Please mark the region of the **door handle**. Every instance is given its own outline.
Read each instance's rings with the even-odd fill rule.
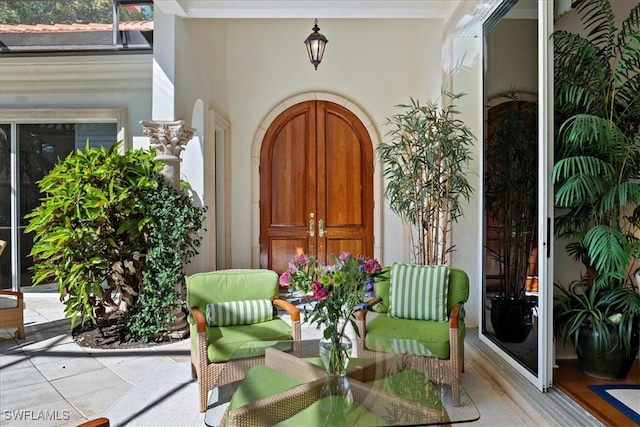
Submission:
[[[309,237],[314,237],[315,235],[315,222],[313,218],[314,218],[314,213],[311,213],[310,216],[309,225],[309,229],[308,234],[311,236]]]
[[[319,237],[323,237],[326,234],[324,228],[324,223],[322,219],[320,219],[318,225],[319,229],[318,231]]]

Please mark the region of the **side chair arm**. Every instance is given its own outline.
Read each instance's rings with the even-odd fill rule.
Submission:
[[[368,312],[370,311],[365,308],[360,308],[356,313],[356,317],[358,321],[366,321],[366,317]],[[365,302],[367,306],[372,307],[376,305],[377,304],[382,302],[382,298],[378,297],[374,297],[374,298],[366,300]]]
[[[19,299],[23,299],[23,293],[18,291],[2,290],[0,290],[0,294],[3,295],[13,296],[18,298]]]
[[[300,322],[300,311],[291,303],[287,301],[280,299],[274,299],[273,302],[274,305],[284,310],[291,316],[291,320],[295,322],[296,321]]]
[[[191,308],[191,313],[193,317],[196,324],[196,328],[198,333],[206,333],[206,323],[205,318],[201,311],[198,308],[195,307]]]
[[[463,307],[463,303],[456,303],[452,308],[449,317],[450,328],[453,329],[458,329],[459,327],[459,317]]]

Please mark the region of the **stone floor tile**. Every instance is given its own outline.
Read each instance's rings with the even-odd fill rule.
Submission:
[[[43,330],[38,330],[37,332],[27,331],[25,340],[17,340],[26,351],[32,351],[42,349],[49,349],[52,347],[66,344],[75,343],[70,335],[62,331],[55,328],[50,328]]]
[[[50,350],[47,355],[40,358],[31,358],[34,364],[46,378],[50,381],[80,374],[86,372],[90,372],[104,368],[104,365],[95,359],[85,354],[81,355],[77,353],[60,353],[52,355]]]
[[[4,370],[24,368],[28,366],[33,366],[30,360],[26,357],[24,353],[20,351],[12,351],[8,352],[0,352],[0,368],[4,374]]]
[[[154,358],[160,356],[158,353],[151,348],[129,349],[125,349],[121,350],[117,349],[100,349],[84,348],[87,354],[93,357],[106,366],[113,366],[128,360],[140,358]]]
[[[6,390],[17,389],[27,385],[38,384],[48,381],[41,373],[30,361],[24,360],[22,363],[8,367],[2,368],[2,380],[0,383],[0,390]]]
[[[59,399],[45,402],[29,407],[21,409],[9,410],[2,410],[0,413],[0,425],[3,427],[36,427],[75,426],[87,420],[70,403],[60,397]]]
[[[0,390],[0,416],[6,411],[11,411],[23,409],[42,409],[44,404],[50,402],[59,401],[62,397],[58,391],[48,382],[41,382],[41,383],[25,385],[19,389],[7,389]]]
[[[122,384],[74,396],[65,396],[70,403],[88,419],[98,418],[126,394],[133,386],[130,384],[122,383]]]
[[[133,385],[108,368],[104,367],[103,368],[81,373],[51,381],[52,384],[60,394],[68,398],[76,397],[86,393],[92,393],[118,386],[125,386],[127,389]]]
[[[17,340],[13,338],[4,337],[0,337],[0,356],[6,354],[15,354],[24,353],[22,348],[22,344]]]
[[[109,368],[110,369],[126,381],[132,384],[136,384],[158,363],[167,363],[168,359],[163,356],[144,356],[146,357],[135,358],[127,360],[124,360],[114,365],[110,365]]]
[[[83,349],[74,342],[65,340],[64,336],[59,336],[49,339],[48,345],[42,345],[38,343],[26,345],[22,347],[26,357],[28,357],[36,365],[62,361],[70,358],[87,357],[87,353]]]

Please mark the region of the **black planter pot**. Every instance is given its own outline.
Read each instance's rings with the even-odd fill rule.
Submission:
[[[497,296],[492,298],[491,303],[491,323],[497,337],[500,341],[514,343],[520,343],[525,341],[531,332],[533,323],[533,305],[530,301],[524,300],[510,300]]]
[[[637,355],[640,341],[637,326],[632,336],[632,350],[629,356],[619,344],[613,350],[607,349],[598,349],[595,344],[595,339],[599,333],[588,327],[584,327],[579,330],[577,356],[579,365],[583,372],[588,375],[596,378],[610,380],[618,380],[626,378]],[[610,327],[609,332],[612,338],[612,342],[617,343],[619,339],[617,327]]]

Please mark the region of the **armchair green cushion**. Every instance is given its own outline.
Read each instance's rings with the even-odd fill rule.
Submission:
[[[274,271],[255,269],[238,269],[234,270],[225,270],[195,274],[189,277],[187,291],[187,307],[197,307],[205,314],[207,304],[220,302],[261,299],[275,299],[278,295],[278,275]],[[276,286],[272,286],[274,279]]]
[[[388,308],[390,304],[390,280],[391,270],[388,266],[383,271],[383,280],[375,283],[375,293],[382,301],[374,307],[378,315],[366,321],[365,346],[370,349],[380,351],[393,351],[392,340],[414,340],[429,351],[434,356],[441,359],[451,359],[451,345],[450,341],[452,324],[448,321],[417,320],[396,318],[388,316]],[[449,312],[457,304],[464,304],[469,296],[469,280],[467,275],[463,270],[453,267],[449,267],[449,286],[447,298],[447,304]],[[457,348],[462,349],[466,332],[466,326],[464,322],[464,309],[461,309],[457,321]]]
[[[292,339],[291,331],[291,327],[279,318],[273,320],[249,325],[241,325],[221,327],[207,327],[207,354],[209,361],[215,363],[226,362],[241,345],[248,342],[261,341],[284,341]]]
[[[441,265],[422,265],[395,263],[391,267],[391,279],[389,316],[399,318],[419,320],[448,321],[448,312],[447,301],[449,281],[449,266],[445,264]]]
[[[264,269],[233,269],[207,272],[191,275],[187,280],[187,305],[190,311],[187,319],[190,325],[191,341],[191,376],[198,379],[199,408],[201,412],[207,411],[209,391],[221,385],[240,380],[243,374],[242,370],[229,369],[225,372],[225,367],[231,356],[247,359],[246,363],[258,363],[258,359],[253,356],[263,355],[266,347],[275,345],[286,351],[293,347],[293,342],[301,340],[300,311],[292,303],[277,298],[279,291],[279,277],[276,272]],[[254,303],[262,299],[263,309],[248,308],[247,302]],[[288,323],[278,317],[278,310],[285,310],[290,319]],[[242,354],[233,355],[242,346]],[[214,309],[207,314],[207,307]],[[219,323],[232,324],[223,326]],[[237,324],[248,322],[252,324]],[[273,311],[269,312],[269,305]]]
[[[443,322],[393,318],[385,315],[379,315],[367,321],[367,331],[365,342],[367,348],[375,351],[394,352],[395,348],[393,340],[414,340],[423,345],[431,354],[431,355],[440,359],[448,359],[450,355],[449,334],[449,322]],[[462,321],[460,328],[461,341],[463,341],[466,329]]]
[[[273,319],[274,313],[273,303],[268,299],[257,300],[228,301],[207,304],[206,315],[206,321],[209,326],[228,326],[258,323],[268,321]]]
[[[219,304],[231,301],[274,300],[278,295],[278,275],[274,271],[257,269],[238,269],[236,270],[225,270],[194,274],[188,278],[187,287],[187,304],[189,308],[198,308],[204,315],[209,304]],[[280,341],[292,339],[292,328],[285,322],[276,316],[272,320],[244,325],[220,326],[207,326],[206,332],[207,352],[208,360],[213,363],[226,362],[239,346],[247,342],[264,341]],[[192,347],[195,351],[197,347],[196,339],[197,334],[196,325],[191,313],[187,319],[191,326]]]

